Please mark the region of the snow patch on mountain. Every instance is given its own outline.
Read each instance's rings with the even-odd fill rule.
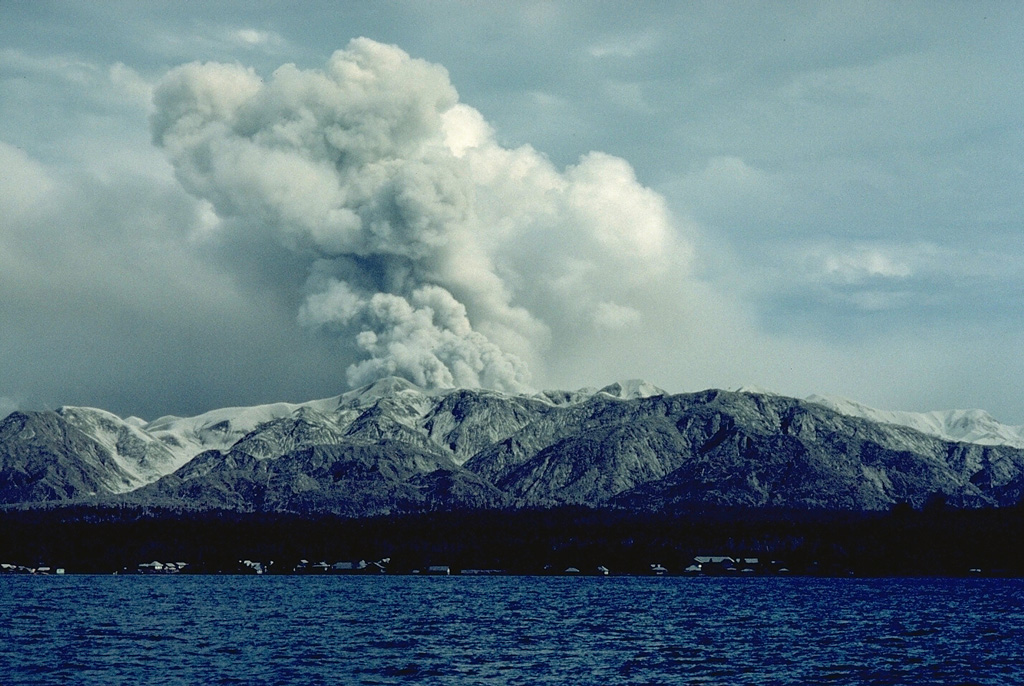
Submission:
[[[529,397],[555,406],[579,404],[587,401],[596,396],[625,400],[666,395],[666,391],[648,382],[638,379],[631,379],[612,383],[599,389],[592,387],[584,387],[574,391],[551,390],[541,391]]]
[[[302,408],[308,408],[319,412],[330,413],[337,411],[342,396],[299,403],[276,403],[247,407],[234,407],[217,409],[192,417],[184,418],[173,416],[165,416],[146,424],[141,428],[164,443],[170,449],[184,458],[184,463],[200,452],[207,450],[228,450],[238,441],[260,425],[293,415]]]
[[[147,432],[143,427],[127,421],[107,411],[95,408],[73,407],[61,407],[57,411],[67,422],[95,440],[109,455],[112,460],[129,478],[127,484],[116,480],[107,485],[113,493],[127,492],[153,481],[168,473],[172,472],[193,456],[177,454]]]
[[[744,385],[730,390],[734,392],[752,395],[761,395],[778,396],[779,394],[769,389],[754,385]]]
[[[304,407],[330,415],[338,410],[340,396],[298,404],[278,403],[249,407],[221,408],[189,418],[165,416],[151,422],[135,417],[123,419],[112,413],[96,408],[65,406],[57,411],[65,420],[96,440],[110,455],[113,460],[131,479],[129,484],[117,487],[114,492],[130,491],[174,472],[198,454],[208,450],[226,450],[262,424],[293,415]]]
[[[1011,426],[1000,423],[985,411],[977,409],[918,412],[883,410],[872,408],[852,400],[832,396],[810,395],[806,401],[824,406],[846,415],[867,419],[872,421],[903,426],[949,441],[973,443],[984,445],[1003,445],[1016,448],[1024,448],[1024,426]]]
[[[355,389],[344,394],[339,399],[339,405],[351,407],[365,407],[385,398],[401,397],[407,400],[418,400],[438,393],[428,391],[403,378],[397,377],[385,377],[369,384]]]
[[[561,406],[577,404],[586,400],[592,397],[596,391],[594,388],[584,388],[576,391],[547,390],[538,392],[531,396],[534,399],[549,405],[556,406]]]
[[[598,390],[595,395],[599,394],[623,400],[652,397],[666,395],[666,391],[645,381],[638,379],[632,379],[613,383]]]

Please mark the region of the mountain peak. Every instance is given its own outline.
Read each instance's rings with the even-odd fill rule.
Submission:
[[[779,395],[770,389],[769,389],[754,385],[744,385],[734,389],[733,392],[754,395]]]
[[[608,385],[598,390],[595,394],[601,394],[620,399],[633,399],[650,397],[664,395],[668,394],[664,390],[641,379],[628,379],[630,380],[619,381]]]
[[[403,377],[389,376],[377,380],[371,383],[347,392],[341,396],[341,403],[347,405],[362,405],[371,403],[382,398],[405,394],[429,395],[427,391]]]

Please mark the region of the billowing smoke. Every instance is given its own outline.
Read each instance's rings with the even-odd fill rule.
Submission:
[[[526,381],[527,371],[519,358],[506,353],[471,327],[465,307],[440,286],[426,285],[414,290],[408,300],[398,295],[378,293],[367,299],[358,295],[344,282],[335,282],[328,290],[310,296],[300,315],[302,322],[317,325],[337,324],[344,328],[359,330],[354,339],[358,347],[370,355],[370,359],[352,365],[348,371],[350,385],[358,386],[388,375],[403,376],[424,387],[465,387],[482,386],[512,391],[519,390]]]
[[[411,57],[397,48],[361,38],[334,54],[321,71],[283,65],[266,80],[240,65],[189,63],[169,72],[156,90],[152,128],[155,142],[165,150],[183,187],[209,204],[227,230],[249,233],[254,240],[271,235],[280,246],[308,262],[305,301],[297,317],[301,323],[339,336],[359,358],[347,360],[349,381],[357,385],[385,375],[400,375],[427,387],[481,386],[520,391],[531,383],[528,368],[543,363],[546,349],[598,330],[638,325],[643,315],[636,301],[651,284],[671,270],[687,270],[688,248],[675,239],[662,197],[638,183],[629,164],[601,152],[584,155],[578,164],[561,172],[531,147],[503,148],[479,112],[460,102],[444,68]]]

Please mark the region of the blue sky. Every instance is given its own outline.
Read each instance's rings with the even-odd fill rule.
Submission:
[[[888,409],[985,408],[1004,423],[1024,424],[1024,241],[1024,6],[1013,2],[775,3],[330,2],[76,3],[2,0],[0,21],[0,412],[17,407],[100,406],[123,415],[194,414],[214,407],[329,396],[389,370],[433,383],[524,388],[575,388],[640,377],[673,392],[754,385],[790,395],[834,394]],[[347,130],[333,167],[312,142],[318,126]],[[365,107],[354,105],[352,64],[375,74]],[[196,123],[197,97],[208,89],[226,110]],[[301,139],[282,139],[282,125],[312,115]],[[368,148],[379,123],[391,138]],[[325,72],[336,79],[314,94]]]

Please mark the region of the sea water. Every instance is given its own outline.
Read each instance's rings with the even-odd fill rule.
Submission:
[[[221,684],[1024,684],[1024,582],[1017,579],[892,579],[595,577],[93,576],[0,576],[0,684],[166,685]]]

